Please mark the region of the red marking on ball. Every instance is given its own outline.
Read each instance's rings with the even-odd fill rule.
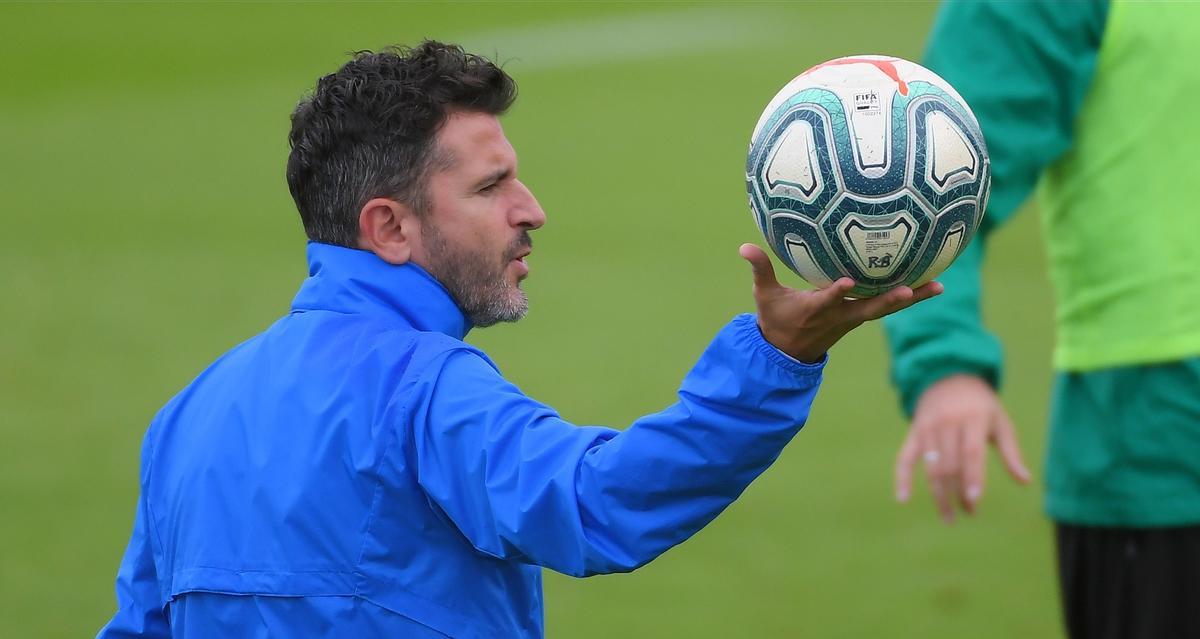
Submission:
[[[906,96],[908,93],[908,88],[906,83],[901,79],[892,59],[874,59],[849,57],[833,60],[819,64],[805,71],[803,75],[824,67],[862,63],[872,65],[897,83],[899,94]]]

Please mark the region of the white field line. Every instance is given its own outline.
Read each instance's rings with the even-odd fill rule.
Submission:
[[[770,7],[756,6],[709,6],[704,6],[599,17],[587,20],[562,21],[527,27],[464,34],[457,40],[469,51],[486,55],[508,68],[524,72],[553,71],[707,52],[753,49],[765,41],[788,37],[803,37],[801,25],[788,25],[786,15]]]

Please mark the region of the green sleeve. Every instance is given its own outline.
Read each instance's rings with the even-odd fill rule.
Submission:
[[[888,318],[885,325],[892,357],[892,378],[899,391],[904,411],[910,415],[918,397],[930,384],[955,373],[977,374],[998,387],[1001,375],[1002,352],[998,339],[983,327],[980,310],[981,269],[988,234],[1011,216],[1030,194],[1043,170],[1070,147],[1074,121],[1092,78],[1107,12],[1108,0],[1023,0],[945,2],[937,13],[923,63],[954,86],[976,114],[987,143],[993,175],[991,196],[980,231],[952,266],[938,279],[946,286],[945,294]]]

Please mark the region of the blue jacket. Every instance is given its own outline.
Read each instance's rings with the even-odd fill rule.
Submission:
[[[751,315],[738,316],[720,332],[681,385],[677,403],[622,430],[570,424],[505,380],[484,353],[461,341],[471,327],[444,288],[417,265],[390,266],[369,252],[309,243],[310,272],[286,317],[217,360],[157,414],[144,440],[135,527],[117,578],[118,611],[99,637],[538,637],[544,634],[540,567],[578,576],[634,570],[692,535],[719,514],[770,464],[803,424],[818,387],[823,364],[801,365],[764,341]]]

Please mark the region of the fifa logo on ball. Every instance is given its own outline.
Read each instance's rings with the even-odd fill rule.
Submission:
[[[856,112],[869,111],[878,111],[880,105],[878,94],[874,91],[863,93],[856,93],[854,96],[854,108]]]

